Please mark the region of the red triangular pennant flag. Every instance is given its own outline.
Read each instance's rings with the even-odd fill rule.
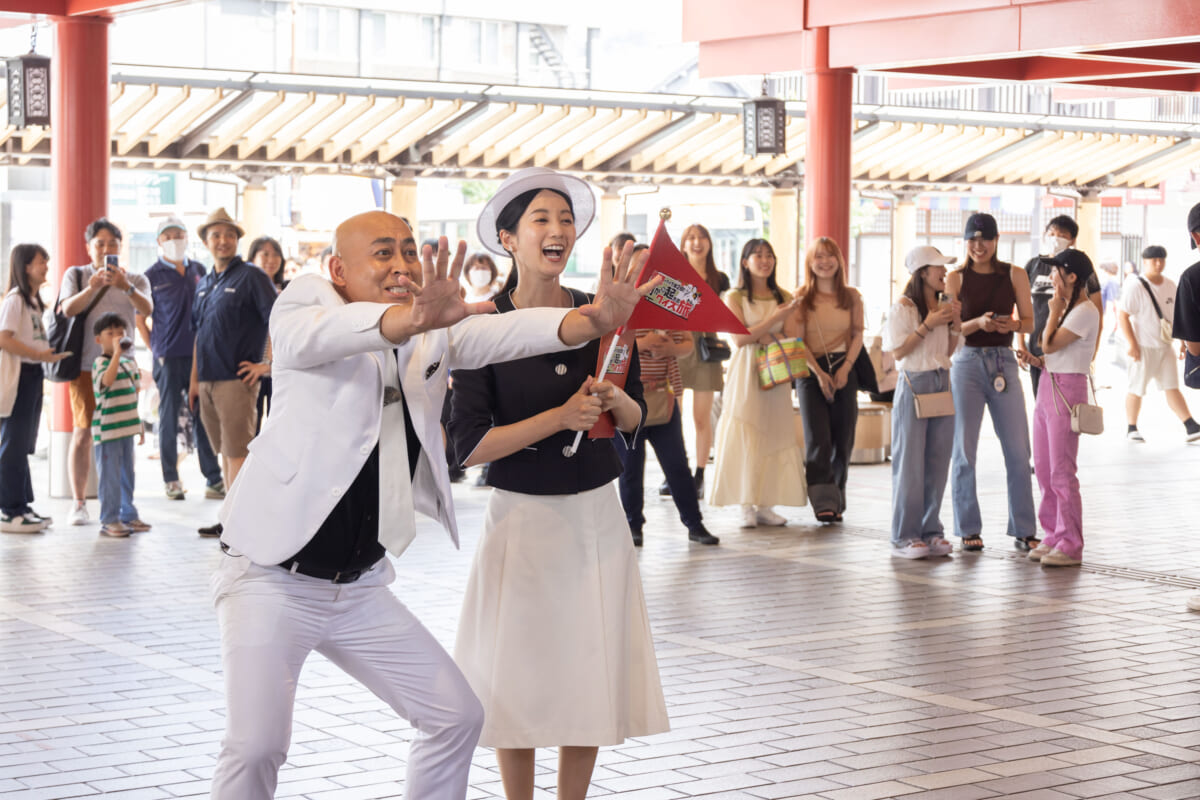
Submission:
[[[657,274],[663,276],[663,282],[636,305],[626,327],[630,329],[653,329],[748,334],[747,329],[725,305],[717,293],[698,274],[680,252],[667,234],[664,220],[660,222],[649,249],[649,253],[637,281],[639,285],[651,279]]]

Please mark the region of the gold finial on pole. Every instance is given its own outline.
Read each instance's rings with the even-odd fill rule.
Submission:
[[[672,213],[669,207],[665,207],[660,210],[659,215],[661,220],[666,221],[670,221]]]

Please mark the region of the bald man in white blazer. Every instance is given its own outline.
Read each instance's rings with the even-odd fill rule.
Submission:
[[[467,368],[578,346],[621,325],[649,286],[635,288],[628,248],[614,269],[606,251],[606,271],[594,303],[577,310],[541,308],[494,316],[492,303],[465,305],[457,287],[466,245],[460,242],[452,264],[443,238],[435,262],[429,249],[419,258],[412,231],[402,218],[372,211],[347,220],[336,231],[329,279],[316,275],[296,278],[278,298],[271,316],[274,392],[271,412],[221,510],[223,558],[212,583],[220,623],[227,706],[226,731],[212,785],[215,800],[271,799],[288,749],[297,680],[306,656],[315,649],[361,682],[419,730],[408,761],[405,797],[429,800],[464,798],[470,761],[482,721],[482,709],[452,659],[389,588],[395,574],[383,550],[399,556],[415,536],[415,510],[440,522],[457,548],[458,540],[439,418],[450,368]],[[600,395],[588,398],[597,416],[618,389],[602,383]]]

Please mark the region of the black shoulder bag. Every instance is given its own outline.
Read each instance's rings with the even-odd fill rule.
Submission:
[[[69,382],[78,378],[82,371],[82,351],[87,317],[100,301],[110,287],[104,286],[88,306],[79,315],[69,316],[63,314],[61,297],[56,301],[51,319],[47,329],[48,343],[55,353],[71,352],[70,356],[57,362],[43,364],[46,379],[55,382]]]

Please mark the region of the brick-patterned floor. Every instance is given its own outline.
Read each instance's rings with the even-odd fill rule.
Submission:
[[[986,438],[980,448],[987,551],[928,562],[892,559],[885,543],[891,474],[887,465],[854,467],[846,525],[817,528],[806,509],[787,509],[788,528],[741,531],[735,509],[708,510],[707,522],[723,541],[718,549],[688,545],[672,506],[650,490],[642,570],[673,731],[601,751],[591,795],[645,800],[691,797],[869,800],[876,798],[1055,800],[1200,798],[1200,616],[1185,611],[1184,598],[1200,588],[1195,516],[1200,446],[1187,447],[1159,400],[1148,398],[1142,426],[1150,442],[1138,446],[1124,441],[1119,392],[1105,391],[1110,433],[1083,440],[1081,454],[1087,547],[1083,569],[1046,570],[1020,559],[1002,534],[1003,483],[997,442]],[[207,582],[219,550],[193,530],[213,520],[217,503],[203,500],[194,464],[186,466],[192,493],[186,502],[170,502],[161,496],[157,465],[140,449],[138,502],[154,530],[125,541],[99,538],[96,527],[57,526],[42,536],[0,535],[0,794],[5,798],[205,798],[222,726],[220,663]],[[370,695],[315,655],[301,680],[293,745],[277,796],[335,800],[400,797],[411,730]],[[465,545],[459,554],[429,522],[399,565],[395,589],[444,642],[450,641],[487,493],[464,485],[455,488]],[[493,754],[480,750],[471,777],[471,798],[502,795]],[[541,752],[540,797],[552,796],[554,753]],[[66,503],[43,500],[37,507],[65,521]],[[45,461],[34,460],[39,486],[45,486]]]

